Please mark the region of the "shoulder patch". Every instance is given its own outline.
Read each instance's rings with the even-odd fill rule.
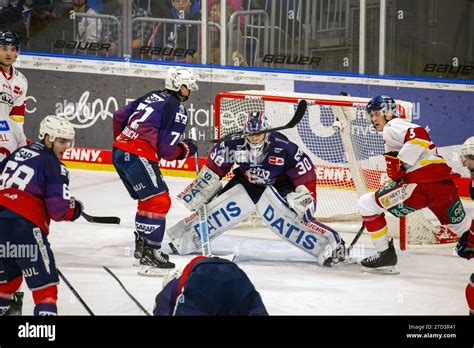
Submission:
[[[1,122],[0,120],[0,131],[9,131],[10,129],[8,122],[6,120],[2,120]]]
[[[39,153],[26,148],[21,148],[15,155],[15,161],[20,162],[22,162],[31,159],[40,155]]]

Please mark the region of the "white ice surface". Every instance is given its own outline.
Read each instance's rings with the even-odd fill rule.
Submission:
[[[357,265],[323,268],[316,265],[314,258],[283,240],[267,229],[262,227],[254,229],[250,228],[228,231],[212,243],[214,254],[228,254],[238,247],[239,253],[236,262],[245,271],[260,293],[269,313],[275,315],[398,315],[467,315],[467,308],[464,291],[474,264],[453,255],[450,248],[431,250],[398,251],[400,275],[376,275],[362,272]],[[148,310],[152,311],[156,294],[161,290],[162,277],[149,278],[137,275],[136,268],[132,266],[134,243],[133,233],[136,204],[128,195],[116,173],[71,170],[71,193],[84,202],[86,212],[93,215],[115,215],[122,219],[121,226],[90,224],[81,218],[73,223],[52,223],[49,239],[53,249],[57,265],[94,312],[99,315],[144,315],[110,275],[103,270],[102,265],[109,266],[120,278],[126,287]],[[60,315],[87,314],[65,283],[60,282],[58,307]],[[186,208],[174,200],[167,221],[168,227],[188,215]],[[165,177],[171,197],[175,196],[191,179]],[[375,253],[368,235],[363,235],[357,245],[358,257]],[[24,314],[32,314],[33,306],[31,295],[23,283],[25,294]],[[194,256],[171,256],[171,260],[181,268]],[[349,244],[354,233],[340,233]],[[166,235],[163,250],[169,252]]]

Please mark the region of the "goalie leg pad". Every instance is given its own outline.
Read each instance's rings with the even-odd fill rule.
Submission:
[[[242,185],[237,185],[217,197],[207,205],[209,233],[210,240],[212,240],[224,232],[230,229],[251,214],[256,209],[254,204]],[[201,248],[199,233],[199,217],[197,212],[196,212],[169,228],[166,232],[171,239],[172,244],[180,255],[184,255],[189,254]]]
[[[330,257],[340,244],[341,240],[338,234],[327,226],[320,224],[315,221],[306,223],[301,222],[294,211],[290,209],[284,200],[273,187],[267,187],[257,204],[257,210],[262,220],[274,233],[308,253],[316,257],[318,264],[322,266],[327,258]]]

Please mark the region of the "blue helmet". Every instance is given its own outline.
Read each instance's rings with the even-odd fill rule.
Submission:
[[[266,115],[259,111],[260,112],[250,112],[248,115],[244,130],[244,134],[249,135],[257,133],[264,130],[269,129],[270,126]]]
[[[383,114],[386,115],[388,110],[392,110],[392,113],[394,117],[398,117],[398,111],[395,100],[392,97],[384,95],[380,95],[373,98],[369,101],[366,107],[366,112],[370,115],[372,111],[382,110]]]
[[[9,46],[15,46],[19,51],[20,43],[20,37],[16,33],[9,31],[0,31],[0,46],[8,45]]]

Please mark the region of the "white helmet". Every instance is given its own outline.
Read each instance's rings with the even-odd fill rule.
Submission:
[[[182,85],[186,85],[190,90],[195,91],[199,89],[197,84],[195,75],[187,68],[177,67],[173,67],[168,70],[166,79],[165,84],[165,88],[174,91],[179,91]]]
[[[472,136],[466,140],[463,144],[461,148],[462,155],[465,156],[473,156],[474,154],[474,136]]]
[[[73,140],[75,136],[75,131],[73,125],[67,120],[58,116],[50,115],[45,117],[42,121],[40,125],[39,135],[39,139],[42,140],[45,138],[46,134],[48,134],[51,142],[54,142],[56,138],[61,138],[69,140]]]

